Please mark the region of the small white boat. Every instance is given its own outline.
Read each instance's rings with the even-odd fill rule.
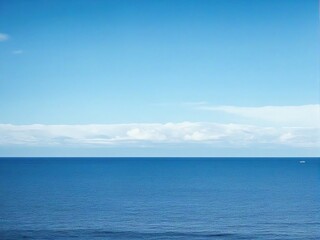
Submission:
[[[306,161],[302,160],[300,160],[299,163],[302,164],[306,163]]]

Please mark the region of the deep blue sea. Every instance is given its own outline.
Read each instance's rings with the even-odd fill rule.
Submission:
[[[320,158],[0,158],[0,239],[117,239],[121,240],[138,239],[188,239],[192,240],[209,239],[282,239],[320,240]]]

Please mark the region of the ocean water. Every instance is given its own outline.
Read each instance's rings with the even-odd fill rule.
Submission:
[[[320,158],[10,158],[0,158],[0,239],[134,239],[188,239],[192,240],[209,239],[283,239],[320,240]]]

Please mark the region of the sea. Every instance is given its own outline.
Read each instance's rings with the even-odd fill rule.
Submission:
[[[217,239],[320,240],[320,158],[314,158],[0,158],[0,240],[33,239],[75,239],[158,240],[176,240],[181,239],[192,240]]]

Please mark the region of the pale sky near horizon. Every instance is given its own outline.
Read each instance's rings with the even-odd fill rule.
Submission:
[[[42,0],[0,0],[0,156],[319,156],[320,151],[319,68],[319,4],[317,0],[152,0],[93,0],[48,1]]]

